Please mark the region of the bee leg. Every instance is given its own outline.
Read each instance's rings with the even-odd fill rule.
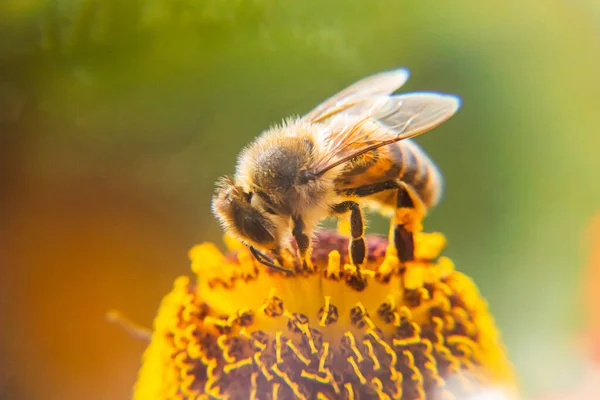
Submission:
[[[277,247],[271,250],[275,258],[275,262],[276,260],[278,264],[282,266],[284,265],[284,259],[281,253],[281,248],[279,247]]]
[[[293,227],[292,234],[296,242],[301,263],[302,263],[302,269],[306,271],[307,269],[308,271],[313,270],[312,263],[310,259],[310,252],[311,242],[309,236],[304,232],[305,224],[303,220],[298,216],[293,216]]]
[[[360,265],[364,262],[366,255],[366,246],[364,238],[364,221],[360,207],[357,202],[350,201],[346,201],[332,207],[335,213],[343,213],[349,210],[351,212],[350,221],[351,241],[349,247],[349,252],[350,260],[353,265]]]
[[[274,261],[264,254],[252,246],[248,246],[251,253],[255,258],[257,261],[266,266],[272,268],[276,270],[290,274],[293,272],[281,266],[274,263]]]
[[[398,254],[398,258],[402,261],[409,261],[414,259],[414,233],[419,230],[424,208],[419,199],[411,193],[411,190],[401,181],[397,192],[396,209],[396,217],[392,220],[393,238],[394,244]]]
[[[402,181],[397,179],[387,181],[374,184],[365,185],[355,188],[346,190],[340,193],[351,196],[365,197],[388,190],[394,190],[396,193],[396,206],[395,215],[391,222],[389,242],[394,244],[397,250],[398,256],[401,261],[406,261],[414,259],[414,241],[413,234],[421,230],[421,221],[425,214],[425,206],[417,194],[412,188]],[[333,211],[338,212],[335,208],[339,206],[340,211],[349,209],[342,207],[345,202],[333,207]]]

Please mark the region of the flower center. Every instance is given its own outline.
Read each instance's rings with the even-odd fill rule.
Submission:
[[[473,394],[493,384],[512,382],[512,374],[485,303],[470,280],[455,270],[449,258],[437,256],[445,245],[444,236],[433,233],[418,233],[415,237],[414,261],[401,262],[384,237],[367,235],[368,259],[361,268],[347,263],[347,238],[326,230],[318,235],[312,258],[314,270],[291,275],[271,270],[255,261],[244,247],[227,238],[230,252],[225,256],[212,244],[203,244],[191,249],[192,269],[198,277],[194,285],[188,278],[179,278],[174,289],[164,300],[155,323],[155,329],[136,388],[136,398],[169,398],[165,393],[185,398],[289,398],[312,399],[363,398],[421,398],[432,396]],[[289,258],[287,267],[294,266],[294,260]]]

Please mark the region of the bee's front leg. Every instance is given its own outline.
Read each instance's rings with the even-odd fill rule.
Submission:
[[[359,204],[353,201],[346,201],[333,206],[332,209],[334,213],[342,214],[348,211],[351,211],[350,220],[351,242],[350,241],[349,252],[350,260],[353,265],[360,265],[364,262],[366,255],[366,246],[364,238],[364,222],[361,210]]]
[[[281,248],[278,246],[272,249],[271,250],[272,255],[273,253],[275,259],[279,265],[283,266],[284,264],[284,257],[283,257]]]
[[[292,234],[296,242],[301,263],[301,268],[306,271],[306,270],[311,271],[314,269],[310,258],[311,252],[311,241],[309,236],[305,232],[306,227],[304,222],[300,216],[295,216],[292,218],[293,222],[293,227]]]
[[[286,269],[283,265],[283,258],[278,251],[275,252],[277,263],[278,261],[279,265],[275,264],[275,262],[263,253],[255,248],[254,246],[248,246],[251,253],[257,261],[266,266],[275,270],[281,271],[289,274],[293,272],[293,271]]]

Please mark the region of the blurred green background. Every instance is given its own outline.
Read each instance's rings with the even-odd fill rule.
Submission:
[[[303,113],[334,92],[365,75],[404,65],[413,73],[404,90],[437,90],[461,95],[464,107],[452,120],[417,140],[441,167],[447,184],[443,201],[427,218],[426,229],[444,232],[450,242],[446,254],[475,279],[495,315],[526,393],[533,394],[567,388],[584,366],[574,350],[585,306],[580,298],[580,273],[585,261],[581,233],[600,205],[600,9],[598,1],[536,0],[426,2],[390,0],[357,1],[207,0],[2,0],[0,10],[0,399],[129,399],[145,343],[133,339],[104,320],[105,311],[116,308],[149,327],[157,306],[177,275],[188,273],[187,249],[200,241],[220,241],[222,233],[209,210],[215,178],[232,172],[238,151],[263,129],[289,115]],[[369,230],[386,232],[385,221],[374,216]]]

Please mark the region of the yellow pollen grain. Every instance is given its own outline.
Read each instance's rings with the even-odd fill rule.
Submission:
[[[395,221],[397,223],[403,225],[404,229],[409,232],[418,232],[422,231],[422,226],[421,222],[422,218],[422,213],[419,212],[412,208],[399,208],[396,210]]]
[[[349,331],[344,333],[344,336],[348,337],[350,344],[352,350],[356,356],[358,360],[358,362],[363,362],[364,358],[357,347],[356,348],[356,343],[354,335],[350,332]]]
[[[284,372],[279,369],[278,365],[274,364],[271,368],[275,374],[283,380],[298,398],[306,400],[306,398],[299,390],[298,384],[292,381],[287,373]]]
[[[355,373],[359,379],[361,383],[361,384],[365,384],[367,381],[363,374],[361,372],[355,360],[352,356],[351,356],[347,358],[347,360],[351,365]]]
[[[195,359],[195,360],[203,358],[203,354],[201,345],[197,343],[191,342],[190,342],[186,348],[188,354],[191,359]]]
[[[402,339],[393,339],[392,343],[393,343],[394,346],[402,347],[403,346],[407,346],[420,343],[421,339],[418,335],[415,335],[410,337]]]
[[[210,397],[215,399],[222,400],[228,400],[229,398],[230,397],[226,394],[221,394],[221,389],[219,386],[215,386],[209,393]]]
[[[255,363],[259,368],[263,375],[267,380],[267,381],[271,381],[273,378],[272,373],[271,375],[267,368],[264,364],[260,358],[260,354],[261,356],[262,352],[258,352],[254,354],[254,361]]]
[[[450,344],[462,344],[468,347],[469,348],[474,348],[476,347],[476,343],[472,340],[468,338],[462,336],[456,335],[452,335],[447,338],[447,343]]]
[[[325,327],[326,325],[325,323],[329,315],[329,311],[331,296],[324,296],[325,301],[324,310],[323,314],[319,323],[320,326]]]
[[[327,384],[330,382],[330,378],[326,375],[327,376],[322,377],[317,374],[313,374],[303,369],[301,374],[301,378],[302,377],[313,380],[322,384]]]
[[[387,298],[389,301],[390,308],[391,310],[395,310],[396,308],[396,300],[395,296],[391,295],[388,295]]]
[[[224,343],[227,338],[225,335],[222,335],[217,338],[217,343],[223,354],[223,357],[227,363],[233,363],[236,361],[235,357],[231,356],[229,353],[229,346]]]
[[[181,390],[183,395],[184,395],[188,398],[193,398],[197,396],[199,394],[197,390],[189,388],[193,385],[195,379],[195,375],[189,375],[182,379]]]
[[[190,367],[191,366],[187,365],[179,371],[180,379],[184,380],[184,382],[186,378],[190,376],[189,375],[188,373],[190,369]]]
[[[363,316],[363,321],[367,324],[369,328],[374,329],[376,326],[370,317],[366,316],[364,318]]]
[[[424,301],[430,300],[430,295],[428,290],[424,288],[419,288],[418,291],[419,295],[421,300]]]
[[[276,400],[280,397],[278,397],[280,386],[280,384],[278,383],[274,383],[272,389],[272,399],[274,400]]]
[[[374,278],[376,275],[376,271],[367,269],[363,269],[365,270],[361,270],[360,273],[361,273],[363,277]]]
[[[319,365],[319,372],[325,372],[325,368],[324,366],[328,356],[329,352],[330,343],[328,342],[324,342],[323,345],[323,351],[320,358]]]
[[[212,328],[214,329],[217,325],[217,324],[221,322],[221,321],[211,316],[207,316],[206,318],[205,316],[204,323],[205,327],[210,329]]]
[[[263,313],[265,313],[266,308],[270,305],[273,300],[276,290],[273,286],[269,291],[269,294],[267,298],[263,304],[259,307],[259,311],[260,311]]]
[[[180,330],[180,331],[175,332],[173,336],[173,341],[176,347],[181,348],[187,345],[188,339],[185,335],[185,332],[184,332]]]
[[[362,302],[357,302],[355,307],[359,308],[362,314],[362,321],[366,323],[370,329],[374,329],[376,326],[368,315],[366,308],[363,304]]]
[[[397,371],[395,367],[397,362],[397,358],[396,354],[390,346],[383,340],[379,336],[375,331],[370,331],[369,333],[378,343],[378,344],[382,346],[386,352],[391,358],[390,362],[389,367],[391,374],[391,380],[396,379]]]
[[[380,400],[391,400],[391,399],[383,390],[383,385],[380,379],[376,378],[374,378],[370,381],[372,386],[375,390],[378,395]]]
[[[422,260],[432,260],[436,258],[446,246],[447,243],[444,235],[440,233],[427,233],[419,232],[414,236],[415,246],[415,259]]]
[[[292,341],[288,339],[286,343],[286,344],[301,362],[303,362],[307,367],[310,363],[310,360],[306,358],[292,342]]]
[[[380,275],[384,276],[388,276],[398,269],[399,263],[396,249],[392,246],[388,246],[386,250],[386,255],[383,261],[377,270]]]
[[[305,325],[305,334],[307,338],[309,345],[309,346],[311,350],[311,354],[316,354],[318,353],[318,349],[316,347],[309,328],[308,329],[308,325]]]
[[[207,364],[207,375],[209,379],[211,379],[215,378],[215,375],[214,372],[216,368],[217,370],[218,364],[217,360],[213,359],[211,359]]]
[[[257,340],[254,340],[253,345],[260,349],[260,351],[264,351],[267,347],[266,345],[262,343]]]
[[[412,379],[421,383],[423,378],[422,375],[417,368],[415,364],[415,361],[413,353],[408,350],[406,350],[402,351],[402,353],[407,359],[409,368],[413,371]]]
[[[358,269],[357,266],[356,266],[352,264],[344,264],[343,269],[345,273],[350,274],[352,275],[357,273]]]
[[[257,382],[258,374],[257,372],[253,372],[251,375],[251,383],[250,400],[254,400],[257,399]]]
[[[396,388],[396,392],[392,394],[393,398],[397,399],[401,399],[402,397],[403,392],[402,388],[403,378],[402,374],[396,374],[396,375],[392,380],[395,384]]]
[[[186,322],[190,322],[192,319],[192,315],[198,312],[198,307],[193,306],[195,305],[189,304],[191,305],[186,305],[183,310],[181,316],[182,316],[182,320]],[[190,326],[196,327],[192,324]]]
[[[281,341],[281,337],[283,333],[281,331],[277,331],[275,335],[276,341],[276,362],[279,364],[283,363],[283,360],[281,354],[281,348],[282,344]]]
[[[425,276],[426,272],[424,267],[420,264],[412,262],[406,262],[406,271],[404,275],[404,289],[417,289],[423,287],[425,280]]]
[[[307,323],[301,323],[295,318],[293,314],[285,310],[283,314],[285,316],[292,321],[292,322],[302,333],[306,338],[308,342],[309,346],[311,350],[311,354],[317,354],[318,350],[315,345],[309,327]]]
[[[434,323],[435,341],[437,343],[444,343],[443,328],[444,330],[444,321],[439,317],[433,317],[432,319],[433,325]]]
[[[239,331],[240,336],[242,336],[250,340],[251,336],[248,332],[248,331],[245,327],[241,327]]]
[[[246,358],[237,362],[225,365],[223,369],[225,373],[228,373],[233,370],[241,368],[245,366],[250,366],[254,363],[253,362],[251,358]]]
[[[369,340],[365,339],[364,341],[363,339],[363,344],[367,347],[367,351],[370,357],[374,364],[373,369],[374,370],[376,371],[380,369],[380,363],[374,352],[373,346],[371,342]]]
[[[185,362],[187,358],[187,354],[186,354],[182,352],[182,353],[177,354],[174,358],[174,364],[179,368],[185,368]]]
[[[215,390],[218,394],[219,390],[219,387],[215,385],[215,377],[208,377],[210,378],[206,381],[204,389],[205,393],[210,394],[214,392]]]
[[[402,305],[404,306],[400,307],[399,312],[401,316],[402,317],[403,317],[407,320],[412,320],[412,313],[410,309],[406,306]]]
[[[326,277],[330,278],[339,276],[340,272],[341,262],[341,257],[339,251],[335,250],[328,253],[328,262],[326,270]]]
[[[206,370],[206,375],[208,379],[207,379],[205,384],[204,385],[204,391],[205,393],[209,393],[214,389],[211,389],[215,386],[217,377],[214,374],[214,370],[217,365],[217,361],[215,360],[210,360],[212,361],[208,366]]]
[[[354,400],[355,398],[354,391],[352,386],[351,383],[347,383],[343,385],[348,393],[347,399],[350,400]]]
[[[326,370],[326,374],[328,378],[334,389],[334,391],[336,394],[340,394],[340,390],[339,386],[333,377],[333,376],[332,372],[328,369]]]
[[[359,301],[360,302],[356,302],[356,307],[358,307],[362,313],[364,315],[368,314],[367,313],[366,309],[363,303]]]

